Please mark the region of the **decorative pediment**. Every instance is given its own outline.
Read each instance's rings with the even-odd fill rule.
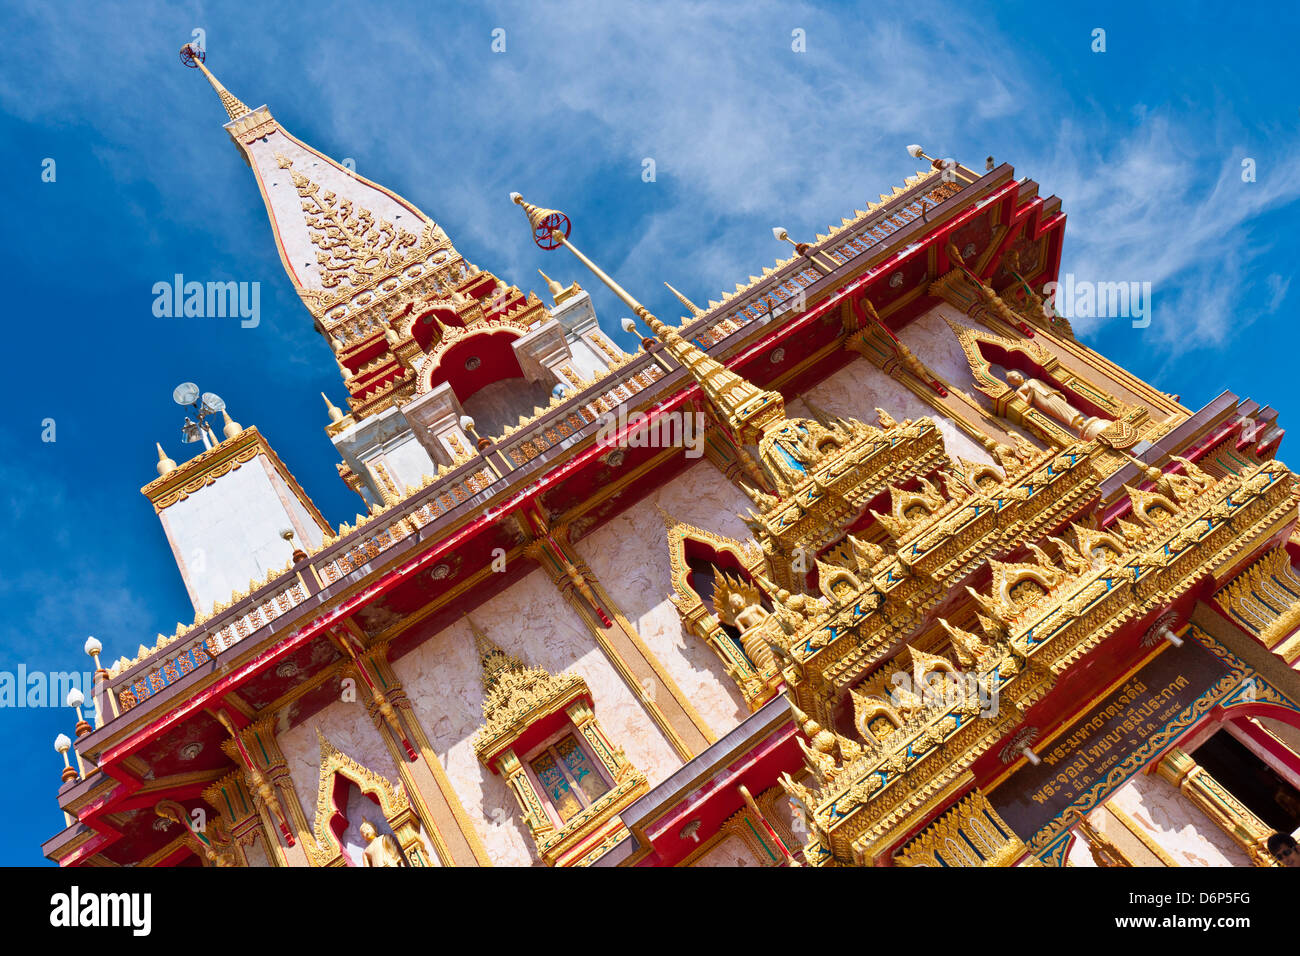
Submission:
[[[991,621],[1002,628],[1019,619],[1041,602],[1047,599],[1066,576],[1062,571],[1036,563],[1010,563],[989,558],[988,563],[992,573],[992,580],[988,596],[968,587],[967,591],[976,601]]]
[[[563,710],[577,699],[592,697],[584,678],[572,673],[552,674],[542,668],[528,666],[493,643],[471,619],[471,625],[480,659],[484,692],[482,707],[484,720],[474,737],[473,746],[480,760],[491,767],[499,753],[510,747],[532,724]]]
[[[293,160],[277,152],[275,158],[279,167],[288,170],[298,195],[309,240],[314,248],[321,284],[324,289],[348,294],[373,288],[388,275],[413,263],[421,261],[446,238],[431,221],[420,222],[418,235],[376,216],[370,211],[354,204],[353,200],[323,187],[295,168]]]
[[[885,698],[877,694],[870,694],[852,690],[851,695],[854,711],[854,726],[864,741],[884,742],[905,724],[904,716]]]
[[[818,584],[821,592],[831,604],[840,604],[848,601],[862,589],[863,583],[853,571],[838,565],[818,560],[816,564],[818,575]]]
[[[983,492],[991,492],[1002,485],[1006,477],[1004,473],[996,467],[990,464],[971,461],[963,458],[957,458],[960,473],[969,484]]]
[[[1071,526],[1070,531],[1073,535],[1078,552],[1095,566],[1109,565],[1119,560],[1128,550],[1129,546],[1122,536],[1109,531],[1103,531],[1076,524]]]
[[[1182,507],[1164,495],[1129,486],[1125,486],[1133,506],[1132,514],[1137,521],[1149,528],[1158,528],[1172,520]]]
[[[765,472],[772,478],[780,495],[785,498],[797,486],[811,475],[821,461],[839,453],[853,443],[879,434],[879,430],[858,421],[837,420],[828,426],[811,419],[787,419],[778,427],[769,429],[758,443],[758,455]]]

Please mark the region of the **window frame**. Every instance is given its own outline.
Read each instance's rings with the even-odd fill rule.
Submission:
[[[577,816],[613,791],[615,785],[602,761],[597,758],[578,727],[571,722],[526,752],[519,760],[530,782],[545,808],[551,822],[557,829],[564,830]],[[548,790],[542,783],[533,768],[533,761],[549,751],[582,807],[566,821],[553,801]],[[591,799],[572,776],[555,746],[567,737],[572,737],[606,786],[605,792],[595,799]]]

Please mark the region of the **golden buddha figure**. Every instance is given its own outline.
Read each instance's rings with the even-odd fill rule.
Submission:
[[[1074,407],[1060,390],[1052,387],[1036,378],[1028,378],[1016,369],[1006,371],[1006,380],[1018,396],[1029,405],[1073,429],[1084,439],[1092,440],[1107,426],[1108,422],[1099,418],[1086,416]]]
[[[407,865],[395,838],[389,834],[378,835],[375,826],[367,820],[361,824],[359,831],[362,838],[367,843],[363,853],[363,866],[372,867],[402,867]]]

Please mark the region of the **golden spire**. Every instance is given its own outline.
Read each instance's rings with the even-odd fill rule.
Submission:
[[[335,423],[341,421],[344,416],[341,410],[331,402],[331,400],[321,391],[321,396],[327,407],[327,411],[331,423]]]
[[[160,476],[165,475],[176,469],[177,465],[163,450],[160,443],[156,443],[158,455],[157,471]]]
[[[466,615],[466,619],[470,625],[478,652],[482,670],[481,679],[485,691],[491,691],[504,674],[525,670],[520,660],[505,652],[488,638],[473,620]]]
[[[666,282],[664,284],[679,300],[684,305],[689,309],[693,317],[697,317],[703,314],[704,310],[700,308],[690,300],[682,293],[670,284]]]
[[[665,346],[668,352],[691,373],[737,439],[743,444],[755,444],[768,428],[785,419],[783,398],[778,392],[760,389],[752,383],[730,370],[647,311],[642,307],[640,316]]]
[[[511,193],[511,199],[524,210],[534,234],[534,242],[547,251],[563,245],[640,318],[647,324],[677,362],[687,368],[720,414],[725,424],[741,444],[755,444],[768,429],[785,419],[783,398],[778,392],[763,390],[728,369],[661,321],[567,239],[572,228],[568,216],[557,210],[537,207],[525,201],[519,193]]]
[[[252,111],[241,101],[227,90],[215,77],[204,64],[204,55],[202,51],[195,52],[195,48],[188,44],[182,48],[182,61],[191,66],[195,66],[200,69],[218,95],[231,120],[236,120],[248,114]]]

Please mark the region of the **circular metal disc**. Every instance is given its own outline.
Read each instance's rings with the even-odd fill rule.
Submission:
[[[202,403],[204,408],[209,412],[218,412],[224,410],[226,406],[224,401],[213,392],[207,392],[202,394]]]
[[[199,396],[199,390],[196,384],[189,382],[184,382],[177,386],[173,392],[173,398],[176,403],[182,405],[188,405],[193,403]]]

